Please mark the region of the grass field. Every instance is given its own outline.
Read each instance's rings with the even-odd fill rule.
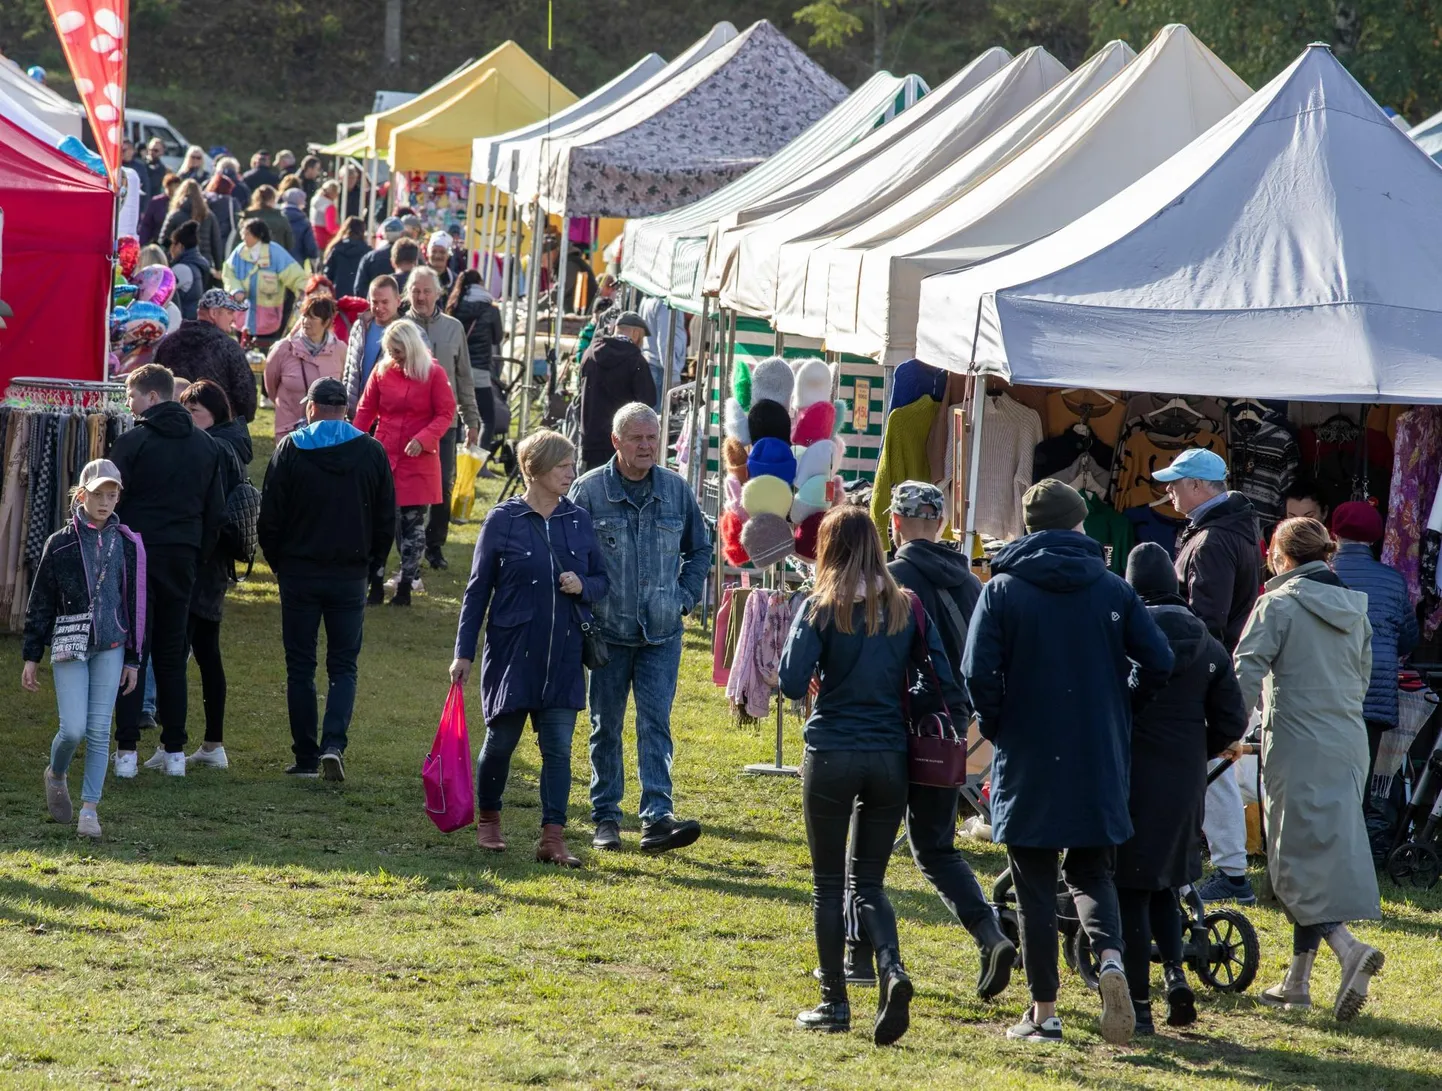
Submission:
[[[469,833],[439,835],[422,812],[419,772],[446,692],[445,676],[475,525],[453,534],[448,573],[425,573],[427,592],[410,611],[370,611],[345,785],[283,778],[289,745],[275,583],[263,569],[230,598],[222,637],[230,680],[229,771],[106,782],[103,842],[93,846],[46,819],[40,782],[56,714],[47,666],[39,696],[19,690],[19,640],[0,637],[5,762],[0,763],[0,1087],[302,1088],[327,1087],[777,1088],[781,1087],[1190,1088],[1436,1088],[1442,1085],[1442,959],[1435,894],[1408,897],[1384,884],[1386,922],[1357,930],[1388,953],[1388,965],[1362,1018],[1342,1029],[1324,1012],[1284,1015],[1259,1008],[1254,995],[1281,974],[1290,951],[1288,926],[1275,908],[1248,911],[1263,934],[1262,974],[1247,996],[1221,999],[1202,990],[1200,1024],[1123,1050],[1101,1044],[1092,995],[1065,971],[1061,1006],[1068,1042],[1056,1049],[1009,1045],[1001,1035],[1027,1002],[1019,981],[994,1005],[974,999],[975,951],[904,855],[888,876],[917,993],[912,1030],[895,1049],[876,1050],[863,1030],[875,993],[853,991],[857,1030],[846,1036],[809,1036],[792,1029],[793,1014],[815,1001],[808,867],[796,780],[744,777],[742,765],[769,757],[769,727],[736,728],[710,679],[707,641],[689,632],[675,713],[677,809],[706,827],[694,849],[654,859],[636,852],[637,823],[627,822],[627,852],[604,856],[590,852],[584,728],[576,735],[571,840],[586,868],[564,873],[531,861],[539,820],[534,743],[522,742],[506,799],[507,855],[481,855]],[[1338,975],[1324,948],[1313,994],[1330,999]],[[987,880],[1001,868],[1000,851],[985,845],[972,860]],[[258,458],[268,455],[269,414],[256,424]],[[191,730],[200,720],[199,682],[192,679]],[[636,804],[632,755],[627,805]]]

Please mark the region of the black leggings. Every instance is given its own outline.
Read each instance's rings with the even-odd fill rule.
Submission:
[[[1317,951],[1322,941],[1336,929],[1340,926],[1340,922],[1331,922],[1309,925],[1302,925],[1294,924],[1293,945],[1293,956],[1300,956]]]
[[[1118,888],[1117,895],[1124,944],[1123,961],[1132,999],[1136,1003],[1150,1002],[1151,947],[1154,939],[1164,964],[1181,964],[1183,948],[1182,921],[1175,893],[1169,889],[1154,891]]]
[[[819,964],[823,974],[842,974],[845,937],[844,908],[848,885],[866,935],[877,952],[898,947],[896,918],[883,889],[884,876],[907,803],[908,780],[905,752],[807,751],[802,767],[804,815],[813,868],[813,908]],[[855,810],[855,832],[848,857],[848,836]]]
[[[495,418],[495,405],[491,386],[475,387],[477,406],[482,425],[479,438],[479,446],[485,450],[490,450],[494,440]]]
[[[219,638],[221,624],[219,620],[211,621],[192,614],[188,618],[188,637],[191,653],[200,672],[205,718],[205,742],[222,744],[227,693],[227,682],[221,654]]]

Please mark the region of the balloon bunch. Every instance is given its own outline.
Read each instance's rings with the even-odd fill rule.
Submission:
[[[749,562],[760,569],[781,562],[793,554],[808,562],[815,560],[820,523],[826,511],[843,497],[842,480],[834,475],[842,449],[836,435],[844,416],[844,403],[830,400],[834,376],[830,366],[818,357],[789,361],[773,356],[751,368],[739,361],[733,377],[732,396],[724,403],[724,454],[726,503],[718,526],[724,555],[733,566]]]
[[[168,266],[154,265],[138,269],[139,243],[133,236],[124,236],[117,243],[117,263],[112,291],[112,310],[110,316],[110,369],[112,374],[124,374],[147,360],[149,351],[170,330],[170,320],[164,307],[176,290],[176,277]]]

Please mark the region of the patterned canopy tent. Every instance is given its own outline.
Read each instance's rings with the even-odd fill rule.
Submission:
[[[764,19],[653,93],[568,140],[556,141],[546,148],[541,173],[540,199],[547,212],[567,216],[637,217],[659,213],[691,203],[732,182],[782,148],[846,97],[847,88],[820,68],[776,28]]]

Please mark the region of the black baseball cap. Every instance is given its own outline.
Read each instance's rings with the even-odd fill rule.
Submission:
[[[312,383],[303,401],[304,404],[312,404],[320,406],[347,407],[348,401],[345,386],[338,379],[322,377]]]

